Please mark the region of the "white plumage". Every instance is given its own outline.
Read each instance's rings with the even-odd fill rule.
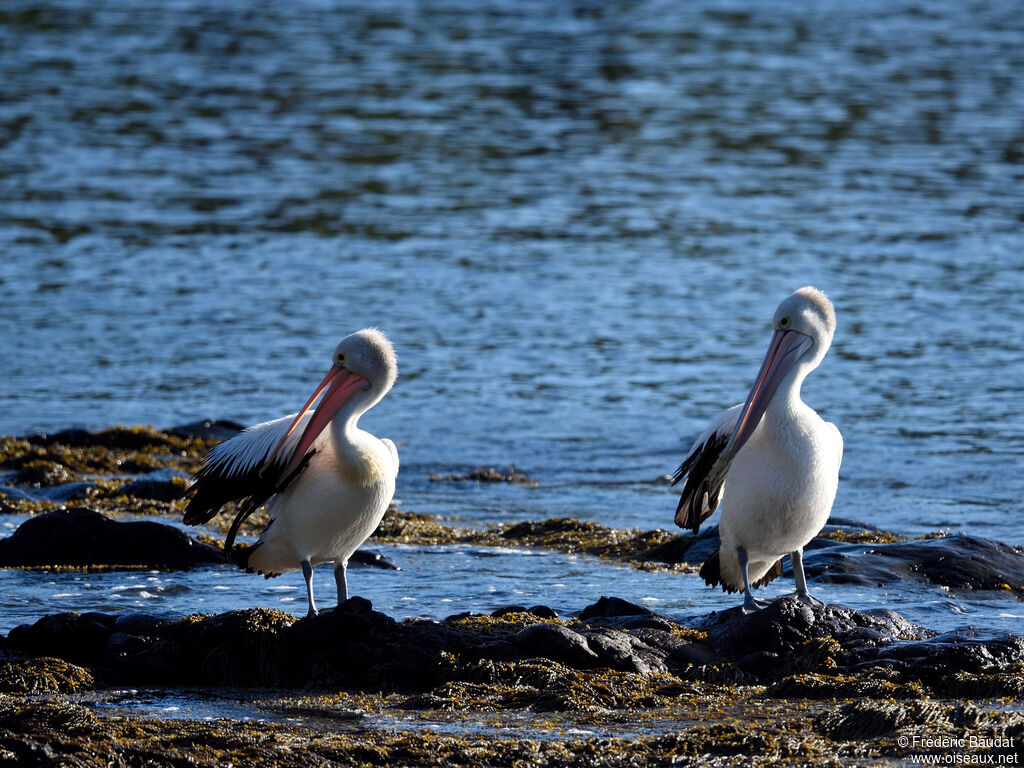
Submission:
[[[397,359],[388,339],[377,329],[365,329],[344,338],[335,349],[333,366],[305,406],[295,415],[254,425],[210,451],[189,492],[193,495],[183,517],[187,524],[205,523],[228,501],[239,500],[239,509],[224,545],[231,552],[239,525],[265,502],[272,519],[252,548],[232,551],[240,566],[271,576],[301,568],[305,577],[310,614],[317,613],[312,588],[312,566],[333,561],[339,602],[347,599],[347,562],[358,547],[378,526],[393,496],[399,465],[397,450],[392,441],[378,438],[358,427],[359,417],[383,398],[397,378]],[[322,392],[323,397],[315,411],[307,410]]]
[[[701,522],[713,513],[721,498],[720,547],[702,566],[701,575],[713,586],[720,583],[727,592],[744,590],[744,610],[755,610],[760,606],[750,593],[752,587],[761,586],[782,573],[782,556],[791,555],[798,599],[810,603],[818,603],[807,591],[802,564],[802,549],[826,524],[836,493],[843,446],[841,433],[800,399],[802,380],[819,365],[830,345],[836,327],[832,303],[819,290],[805,286],[780,303],[773,319],[774,336],[755,383],[745,403],[726,410],[698,437],[674,479],[686,478],[675,518],[678,525],[697,531]]]

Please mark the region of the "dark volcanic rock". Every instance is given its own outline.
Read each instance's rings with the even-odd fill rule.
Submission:
[[[1024,638],[1002,631],[978,630],[971,627],[966,627],[918,641],[893,643],[881,647],[856,649],[851,655],[850,662],[853,667],[884,666],[904,671],[910,670],[927,682],[937,682],[950,675],[960,672],[974,673],[996,669],[1008,669],[1013,665],[1024,665]]]
[[[17,488],[9,486],[0,486],[0,492],[14,499],[63,503],[87,498],[100,488],[95,482],[70,482],[54,485],[38,484],[32,484],[22,488]]]
[[[173,470],[156,470],[143,475],[121,487],[119,493],[137,498],[161,501],[172,501],[181,497],[186,486],[182,481],[187,480],[189,475],[184,472]]]
[[[1018,589],[1024,587],[1024,550],[1000,542],[960,534],[885,543],[850,543],[816,536],[805,548],[804,565],[808,579],[817,583],[830,583],[876,585],[901,581],[927,581],[934,584],[957,589],[990,590]],[[701,565],[719,546],[718,528],[712,527],[704,530],[684,548],[682,541],[674,542],[674,559],[666,556],[665,561]],[[866,526],[850,521],[834,520],[822,530],[827,533],[871,531]],[[792,578],[791,563],[785,558],[785,578]]]
[[[166,431],[170,434],[187,438],[191,437],[211,441],[223,441],[235,436],[246,427],[234,421],[207,419],[173,427]]]
[[[134,427],[116,426],[96,432],[79,429],[69,429],[54,433],[41,433],[23,438],[34,445],[47,446],[58,444],[79,448],[84,447],[100,447],[118,450],[137,450],[144,447],[167,446],[171,444],[167,434],[149,427]]]
[[[550,658],[577,668],[595,666],[599,656],[590,647],[586,637],[572,629],[556,624],[543,623],[525,627],[512,638],[513,643],[524,651],[526,655]]]
[[[74,566],[100,565],[104,566],[135,565],[171,569],[183,569],[202,564],[228,562],[221,550],[195,540],[179,529],[151,521],[123,522],[114,521],[95,511],[82,507],[74,507],[33,517],[25,522],[9,537],[0,541],[0,565],[22,567],[59,565]]]
[[[624,629],[634,629],[643,627],[661,629],[671,629],[671,622],[666,618],[658,615],[646,607],[615,597],[602,596],[597,602],[583,609],[578,616],[580,620],[615,628]]]
[[[402,570],[401,567],[388,558],[378,552],[359,549],[350,558],[349,565],[358,565],[370,567],[374,567],[386,570]]]
[[[80,614],[67,612],[45,616],[32,625],[21,625],[12,629],[7,638],[9,647],[30,655],[43,657],[52,656],[83,665],[97,664],[103,657],[116,617],[99,613]]]
[[[641,605],[615,597],[601,596],[597,602],[586,607],[580,612],[579,617],[582,620],[598,617],[647,616],[654,615],[653,611]]]
[[[917,639],[931,634],[892,611],[882,610],[862,612],[835,605],[811,607],[790,598],[782,598],[774,601],[762,610],[752,614],[744,614],[740,607],[713,614],[697,625],[709,635],[708,644],[717,654],[729,660],[742,670],[760,677],[776,677],[803,671],[813,671],[828,660],[855,649],[870,647],[900,639]]]
[[[55,656],[96,668],[109,683],[247,686],[349,685],[375,689],[427,690],[440,683],[444,669],[443,652],[460,654],[467,659],[516,657],[508,640],[467,634],[437,622],[399,622],[371,609],[369,602],[356,596],[336,609],[299,621],[282,612],[263,609],[235,611],[211,617],[193,617],[181,620],[139,615],[127,623],[119,623],[109,616],[63,614],[13,629],[7,638],[10,649],[26,654]]]
[[[1005,589],[1005,584],[1017,589],[1024,585],[1024,552],[1001,542],[967,536],[962,534],[884,544],[835,544],[806,554],[804,560],[805,569],[809,578],[820,583],[848,583],[874,585],[900,580],[921,580],[956,589],[988,590]]]
[[[542,658],[574,670],[606,669],[643,675],[668,672],[689,680],[730,681],[758,679],[770,682],[812,671],[814,684],[795,678],[773,689],[773,696],[823,698],[832,690],[860,690],[862,681],[874,682],[866,688],[890,696],[911,694],[907,682],[940,691],[942,680],[953,681],[957,689],[1011,693],[1020,687],[1016,680],[1024,666],[1024,639],[1003,633],[956,632],[934,637],[890,611],[857,612],[840,606],[810,607],[782,598],[756,614],[745,615],[738,609],[710,615],[695,630],[669,623],[670,630],[644,627],[623,630],[583,623],[532,622],[517,611],[506,621],[499,617],[469,616],[437,622],[424,620],[399,622],[377,611],[364,599],[352,598],[334,610],[300,621],[283,612],[263,609],[235,611],[217,616],[171,619],[139,614],[116,618],[100,614],[58,614],[12,630],[6,645],[11,652],[56,657],[90,667],[109,683],[248,686],[344,686],[375,690],[428,691],[449,680],[480,682],[507,663],[537,664]],[[628,602],[607,600],[604,605],[624,610]],[[513,681],[517,673],[511,668],[501,674]],[[830,684],[825,675],[839,676]]]

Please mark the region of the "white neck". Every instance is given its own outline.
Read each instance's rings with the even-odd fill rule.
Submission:
[[[358,421],[362,414],[372,406],[373,402],[367,402],[366,398],[356,395],[342,406],[331,421],[330,428],[330,433],[336,452],[344,464],[357,464],[361,459],[361,454],[357,448],[360,438],[364,433],[358,426]]]
[[[801,390],[802,384],[807,375],[817,367],[820,361],[819,356],[812,356],[798,362],[788,374],[780,383],[765,412],[763,420],[773,424],[791,422],[790,415],[807,408],[801,397]]]

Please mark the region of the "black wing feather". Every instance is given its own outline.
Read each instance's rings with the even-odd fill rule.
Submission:
[[[712,433],[707,440],[697,446],[674,473],[672,486],[685,479],[675,515],[675,523],[682,528],[688,528],[696,534],[702,522],[712,515],[717,507],[724,482],[725,471],[713,471],[731,436],[727,433]]]
[[[242,523],[273,496],[282,491],[304,470],[315,453],[315,449],[308,452],[299,466],[288,476],[282,479],[283,461],[278,461],[262,473],[260,464],[243,471],[226,472],[223,463],[206,463],[195,473],[193,485],[184,493],[192,496],[183,514],[183,521],[187,526],[209,522],[220,510],[222,506],[231,501],[239,501],[239,508],[226,536],[224,550],[230,552],[239,528]]]

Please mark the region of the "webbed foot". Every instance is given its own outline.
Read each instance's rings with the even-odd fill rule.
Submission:
[[[767,600],[753,598],[748,591],[745,595],[744,601],[741,607],[742,612],[746,615],[752,614],[765,608],[770,604]]]
[[[823,607],[827,604],[825,602],[813,596],[807,591],[796,591],[783,596],[793,598],[799,602],[812,607]]]

